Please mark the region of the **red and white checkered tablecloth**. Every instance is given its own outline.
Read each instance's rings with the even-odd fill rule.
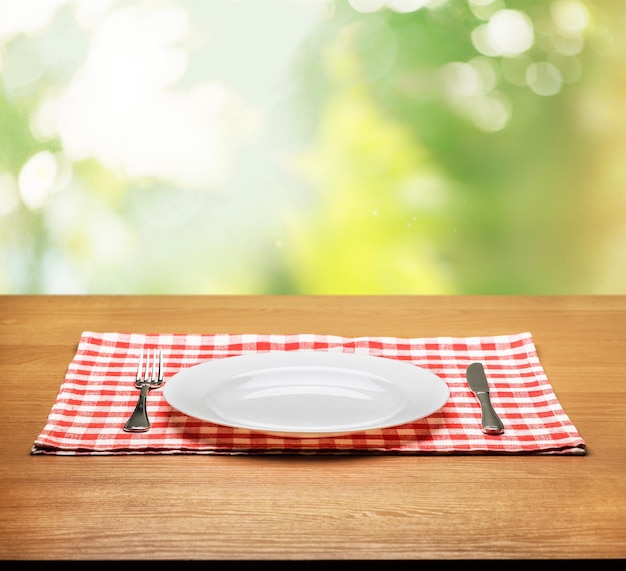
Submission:
[[[433,454],[495,453],[500,454],[586,454],[585,442],[562,408],[543,369],[530,333],[497,336],[417,338],[365,337],[352,338],[315,334],[158,334],[83,332],[46,423],[33,445],[31,454],[84,455],[150,454]],[[152,427],[147,433],[127,433],[121,428],[134,409],[138,395],[134,382],[140,350],[158,347],[163,348],[165,380],[180,370],[208,360],[257,352],[307,350],[359,353],[401,360],[431,371],[444,380],[450,389],[450,398],[440,410],[420,420],[395,427],[324,438],[286,438],[221,426],[192,418],[171,408],[158,388],[150,392],[147,405]],[[480,429],[480,407],[465,378],[466,367],[473,361],[482,361],[489,380],[492,402],[505,426],[504,434],[497,436],[484,435]]]

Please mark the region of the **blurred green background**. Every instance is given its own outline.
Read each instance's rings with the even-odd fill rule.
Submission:
[[[624,294],[626,288],[626,4],[621,0],[147,0],[0,0],[0,294],[126,293],[237,294]]]

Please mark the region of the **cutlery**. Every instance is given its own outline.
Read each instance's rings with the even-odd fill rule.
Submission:
[[[469,365],[466,372],[466,378],[471,389],[476,395],[480,403],[482,416],[481,423],[481,429],[486,434],[495,435],[502,434],[504,430],[503,424],[493,408],[491,403],[488,383],[482,363],[476,362]]]
[[[152,360],[150,360],[150,350],[147,350],[147,354],[145,362],[145,370],[143,360],[144,355],[143,350],[140,355],[135,384],[136,388],[140,389],[140,394],[136,406],[132,415],[125,424],[123,430],[129,432],[145,432],[149,430],[151,425],[148,417],[146,404],[147,396],[150,390],[158,387],[163,384],[163,373],[162,350],[158,350],[154,349]]]

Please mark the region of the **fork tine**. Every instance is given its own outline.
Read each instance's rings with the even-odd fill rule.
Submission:
[[[142,370],[144,353],[142,348],[142,350],[140,354],[136,378],[136,384],[138,384],[142,382]]]
[[[163,349],[159,348],[159,359],[158,378],[157,380],[159,385],[163,382],[164,375],[163,368],[163,357],[162,350]]]
[[[153,349],[153,368],[151,381],[153,385],[156,382],[158,378],[159,371],[158,366],[159,366],[157,349]]]
[[[148,384],[152,382],[152,378],[154,374],[154,362],[150,357],[150,348],[148,351],[146,370],[145,381]]]

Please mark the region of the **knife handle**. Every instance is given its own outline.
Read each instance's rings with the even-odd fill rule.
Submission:
[[[497,435],[503,433],[504,427],[502,422],[491,405],[490,396],[488,392],[478,392],[477,395],[481,405],[482,421],[481,420],[482,430],[485,434]]]

